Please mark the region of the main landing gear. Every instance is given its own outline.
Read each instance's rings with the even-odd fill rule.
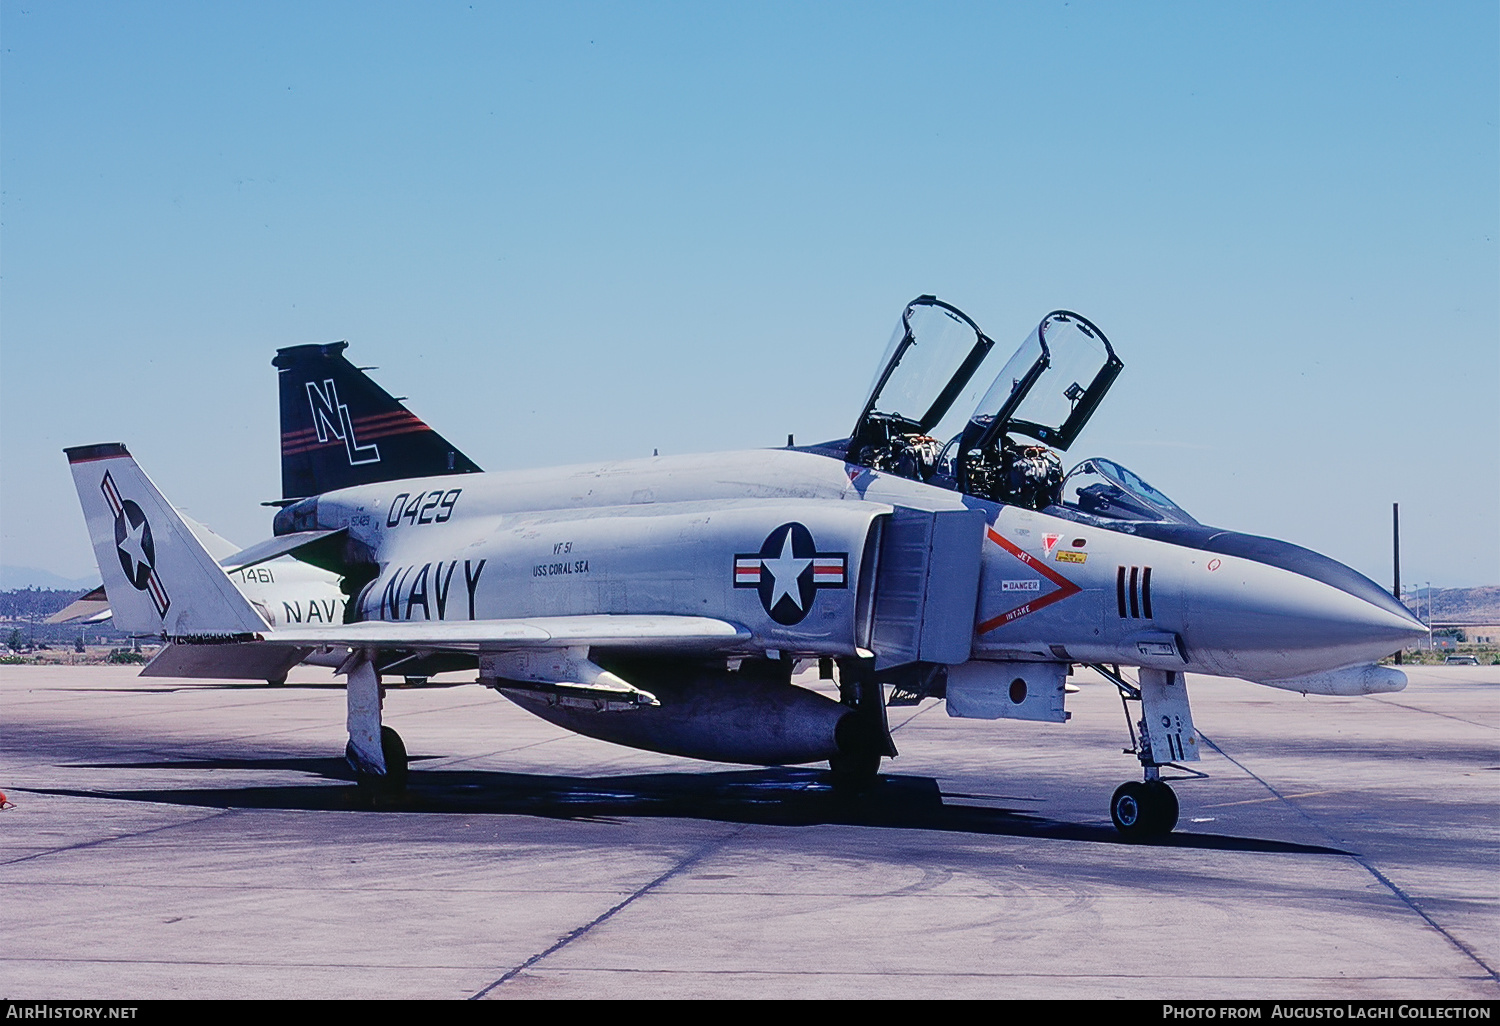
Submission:
[[[1180,765],[1183,761],[1196,761],[1200,758],[1198,740],[1192,721],[1184,679],[1181,672],[1141,669],[1139,688],[1120,676],[1118,668],[1095,665],[1095,669],[1116,685],[1120,692],[1133,747],[1124,751],[1137,755],[1142,767],[1144,780],[1126,782],[1114,791],[1110,804],[1111,819],[1119,832],[1128,839],[1143,840],[1161,837],[1171,833],[1179,819],[1179,804],[1175,792],[1160,775],[1162,767],[1172,767],[1197,776],[1205,776]],[[1132,722],[1129,705],[1131,701],[1141,702],[1141,716]],[[1166,757],[1158,760],[1157,752]]]
[[[361,789],[378,792],[396,792],[405,788],[408,775],[408,755],[403,741],[395,730],[381,724],[383,689],[370,654],[355,650],[335,672],[346,675],[348,741],[345,756]]]
[[[840,752],[829,759],[832,786],[837,794],[854,795],[866,791],[876,783],[882,758],[895,756],[897,752],[890,736],[881,684],[874,679],[872,661],[859,659],[839,659],[840,701],[851,709],[838,723],[834,734]]]
[[[404,742],[399,733],[389,726],[382,726],[380,730],[381,747],[385,770],[384,774],[374,773],[362,768],[355,748],[352,741],[346,745],[345,758],[355,773],[358,785],[363,789],[382,792],[398,792],[405,789],[408,777],[408,757]]]

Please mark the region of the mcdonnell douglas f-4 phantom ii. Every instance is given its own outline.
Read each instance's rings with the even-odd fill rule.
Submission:
[[[1160,769],[1200,758],[1184,672],[1231,676],[1302,693],[1352,695],[1400,690],[1405,676],[1376,662],[1427,630],[1379,586],[1342,564],[1292,544],[1204,526],[1120,464],[1092,457],[1064,475],[1061,461],[1123,366],[1103,333],[1082,316],[1050,312],[1003,367],[961,431],[945,442],[930,435],[977,373],[994,343],[963,312],[928,295],[908,304],[849,438],[810,446],[487,474],[344,358],[345,342],[279,350],[283,495],[270,539],[227,561],[240,568],[288,554],[339,574],[349,601],[341,624],[272,624],[233,585],[119,443],[67,449],[92,534],[113,536],[122,558],[99,560],[117,610],[127,599],[160,616],[180,668],[208,677],[272,678],[308,655],[336,656],[347,679],[348,759],[364,784],[401,787],[407,771],[404,743],[381,719],[382,677],[477,668],[478,680],[536,715],[582,734],[638,748],[710,760],[767,765],[828,761],[836,785],[859,788],[894,754],[885,706],[943,697],[951,716],[1065,722],[1066,678],[1073,663],[1100,669],[1140,711],[1132,733],[1144,778],[1122,784],[1111,799],[1112,821],[1127,836],[1162,835],[1175,827],[1179,803]],[[813,659],[837,683],[840,701],[792,683],[794,665]]]

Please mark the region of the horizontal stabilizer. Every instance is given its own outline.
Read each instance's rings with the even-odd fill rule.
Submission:
[[[218,563],[227,571],[232,572],[295,552],[305,546],[346,532],[347,528],[298,532],[271,538],[221,559]]]
[[[309,653],[311,649],[257,642],[238,644],[169,644],[162,648],[143,670],[140,676],[273,681],[279,681]]]
[[[209,528],[178,510],[178,514],[184,523],[206,550],[215,560],[219,560],[237,551],[239,546],[214,532]]]

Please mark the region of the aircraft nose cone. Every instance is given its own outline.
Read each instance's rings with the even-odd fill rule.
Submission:
[[[1326,649],[1345,663],[1360,660],[1377,660],[1413,643],[1428,632],[1428,628],[1403,609],[1393,609],[1319,582],[1308,581],[1296,605],[1300,606],[1300,622],[1289,633],[1288,640],[1311,650]]]
[[[1326,557],[1319,557],[1315,575],[1256,561],[1224,561],[1222,568],[1199,576],[1194,587],[1193,620],[1203,631],[1205,662],[1217,664],[1222,672],[1257,680],[1290,677],[1377,661],[1427,635],[1429,629],[1374,583]]]
[[[1359,637],[1367,638],[1371,644],[1387,646],[1391,651],[1412,644],[1429,633],[1429,628],[1404,608],[1398,611],[1351,596],[1362,603],[1356,610],[1344,614],[1339,625],[1344,633],[1352,639]]]

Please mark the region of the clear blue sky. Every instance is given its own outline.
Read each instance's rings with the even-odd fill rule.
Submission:
[[[60,3],[2,0],[0,13],[0,561],[81,577],[93,566],[62,446],[124,440],[178,505],[244,545],[271,533],[261,501],[279,496],[274,349],[347,338],[351,356],[487,469],[779,444],[845,435],[904,302],[928,291],[967,310],[1007,352],[1052,308],[1077,309],[1109,333],[1127,369],[1066,462],[1099,453],[1129,465],[1203,521],[1307,544],[1388,583],[1391,502],[1402,502],[1404,579],[1454,586],[1500,583],[1500,16],[1494,3],[1217,3]]]

